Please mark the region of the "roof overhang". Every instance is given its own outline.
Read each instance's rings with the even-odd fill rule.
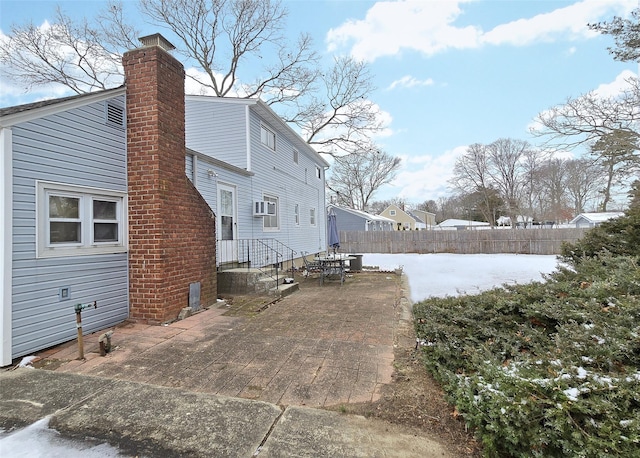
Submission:
[[[126,87],[122,86],[117,88],[75,96],[52,100],[48,104],[48,101],[34,103],[13,107],[4,110],[7,114],[0,116],[0,127],[11,127],[15,125],[58,113],[100,101],[106,100],[126,94]]]

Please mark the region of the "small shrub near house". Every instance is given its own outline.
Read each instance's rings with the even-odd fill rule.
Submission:
[[[567,263],[543,282],[499,288],[474,296],[428,300],[415,305],[416,331],[422,343],[427,368],[440,380],[457,410],[482,441],[486,456],[603,457],[640,457],[640,257],[627,254],[613,254],[607,250],[594,250],[587,256],[570,256],[579,249],[567,246],[564,258]],[[617,234],[619,246],[631,247],[631,240],[638,234],[633,230],[620,230]],[[615,223],[617,229],[636,220],[627,215]]]

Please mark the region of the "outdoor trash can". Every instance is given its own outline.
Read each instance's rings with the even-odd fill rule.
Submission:
[[[362,271],[362,261],[363,255],[361,254],[349,254],[349,258],[350,257],[356,258],[349,261],[349,267],[351,271]]]

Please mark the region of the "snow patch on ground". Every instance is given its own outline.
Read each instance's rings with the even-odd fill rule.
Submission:
[[[407,275],[413,302],[418,302],[432,296],[439,297],[453,296],[463,294],[475,294],[503,284],[518,284],[544,280],[542,274],[547,274],[556,270],[558,263],[556,256],[552,255],[479,254],[473,255],[448,254],[364,254],[363,265],[370,266],[379,266],[381,270],[392,270],[401,266],[405,275]]]
[[[62,437],[54,430],[48,428],[49,416],[20,430],[10,433],[0,433],[0,455],[4,458],[34,458],[38,457],[57,458],[117,458],[126,456],[119,453],[117,449],[107,444],[101,444],[97,445],[69,440]]]

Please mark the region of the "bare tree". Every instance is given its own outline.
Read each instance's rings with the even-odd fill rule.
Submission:
[[[542,211],[543,204],[545,197],[545,191],[541,184],[541,175],[545,161],[548,157],[548,153],[535,149],[530,149],[525,151],[522,164],[523,195],[522,200],[523,210],[526,210],[527,214],[535,219]]]
[[[287,12],[279,0],[138,0],[141,13],[161,27],[168,28],[179,41],[176,45],[187,63],[193,64],[202,72],[189,72],[187,76],[219,96],[260,97],[266,104],[275,105],[285,121],[296,125],[305,139],[320,152],[336,156],[373,149],[372,136],[383,128],[377,106],[368,99],[374,88],[367,64],[348,57],[336,58],[332,66],[325,71],[319,69],[318,58],[309,35],[301,34],[296,43],[287,43],[282,32],[286,24]],[[121,2],[112,1],[90,21],[75,22],[60,10],[52,27],[14,26],[8,41],[0,44],[0,59],[9,77],[30,87],[55,83],[63,85],[78,93],[118,86],[123,80],[120,57],[123,52],[136,47],[138,32],[125,21]]]
[[[418,205],[416,209],[424,211],[436,214],[438,211],[438,205],[436,201],[432,199],[429,199]]]
[[[267,104],[293,100],[303,96],[311,89],[316,76],[317,55],[312,49],[312,41],[308,35],[301,35],[294,46],[289,46],[282,33],[288,13],[278,0],[140,0],[140,6],[143,13],[162,27],[168,27],[181,41],[179,50],[186,58],[194,60],[206,75],[206,79],[191,75],[200,85],[210,88],[216,95],[222,97],[234,94],[238,89],[239,71],[246,65],[259,65],[262,74],[252,82],[241,85],[247,97],[261,96]],[[277,56],[277,62],[263,64],[262,57],[273,51]]]
[[[381,186],[390,182],[394,177],[401,164],[400,158],[391,156],[380,150],[375,149],[335,158],[330,177],[327,183],[327,187],[335,196],[338,204],[361,210],[365,210],[374,194]]]
[[[568,160],[565,164],[565,188],[569,198],[572,202],[574,214],[579,214],[586,211],[588,203],[593,200],[596,196],[601,184],[603,176],[600,167],[594,161],[584,158]]]
[[[101,13],[113,18],[113,26],[93,26],[86,20],[75,22],[59,8],[56,9],[56,15],[54,23],[48,26],[36,26],[32,23],[21,25],[12,25],[11,32],[6,41],[0,41],[0,59],[5,75],[25,85],[28,90],[38,86],[56,83],[65,86],[77,94],[114,87],[122,83],[123,79],[120,54],[123,46],[131,45],[130,38],[134,30],[124,25],[122,21],[122,9],[116,5],[110,5],[108,11]],[[123,32],[119,38],[116,31]]]
[[[492,166],[489,170],[492,181],[506,205],[506,211],[512,222],[517,220],[521,207],[521,201],[523,186],[523,158],[530,151],[531,147],[529,143],[522,140],[503,138],[495,141],[488,145],[488,155]]]
[[[483,195],[482,212],[487,220],[495,224],[496,206],[495,191],[504,205],[504,211],[514,222],[521,211],[524,191],[527,180],[527,174],[533,163],[531,159],[533,155],[532,148],[526,141],[504,138],[495,141],[488,145],[476,144],[470,146],[462,157],[458,159],[454,168],[454,173],[450,182],[460,196],[467,196],[473,194],[477,203],[479,195]]]
[[[320,152],[334,156],[372,149],[371,136],[383,129],[375,104],[367,98],[374,89],[370,72],[366,64],[347,56],[335,58],[333,66],[326,72],[322,72],[318,78],[321,88],[320,95],[296,103],[292,113],[284,116],[285,120],[298,126],[307,142]]]
[[[616,44],[616,48],[608,48],[610,53],[613,55],[615,60],[624,61],[640,61],[640,7],[632,11],[630,20],[619,17],[615,17],[611,22],[602,22],[594,24],[589,24],[590,29],[613,36]]]
[[[538,177],[538,186],[542,191],[542,195],[540,201],[543,205],[538,208],[540,219],[550,220],[558,222],[564,220],[569,212],[569,206],[568,202],[569,198],[566,188],[567,172],[566,165],[566,161],[559,158],[551,158],[544,163],[539,170]]]
[[[490,168],[491,166],[487,146],[480,144],[472,144],[467,149],[464,155],[457,159],[454,168],[454,172],[451,183],[460,195],[467,195],[470,193],[476,193],[474,206],[479,206],[481,212],[490,224],[495,227],[495,217],[491,203],[495,190],[491,188],[494,183],[491,176]]]
[[[442,197],[438,199],[438,204],[440,211],[437,221],[441,222],[448,219],[454,218],[465,219],[469,219],[468,204],[464,198],[459,195],[451,195],[453,196]]]
[[[574,99],[569,98],[563,105],[559,105],[539,114],[536,118],[536,126],[531,129],[533,136],[546,138],[545,144],[568,149],[585,144],[592,144],[604,135],[618,130],[632,134],[638,132],[638,125],[640,121],[640,81],[635,77],[627,78],[628,85],[618,96],[600,97],[593,91]]]

